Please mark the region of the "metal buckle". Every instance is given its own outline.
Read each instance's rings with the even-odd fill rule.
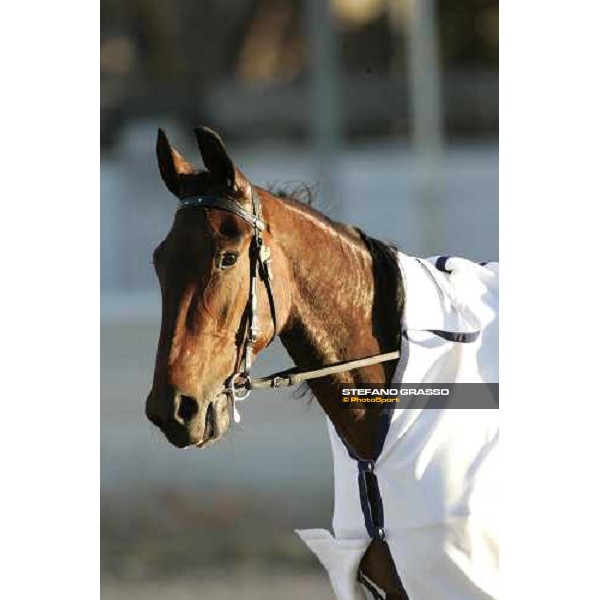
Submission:
[[[233,374],[230,377],[226,382],[226,386],[227,390],[231,395],[234,401],[240,401],[246,399],[250,395],[252,390],[249,386],[252,381],[250,376],[245,374],[241,371]],[[240,376],[245,377],[244,385],[236,388],[235,383],[236,379]],[[244,390],[244,393],[241,395],[237,395],[236,390]]]
[[[271,255],[271,251],[269,246],[265,244],[260,245],[260,249],[259,253],[261,262],[264,263],[270,260]]]

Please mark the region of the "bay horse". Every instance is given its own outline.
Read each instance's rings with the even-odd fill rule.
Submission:
[[[365,460],[376,457],[381,410],[359,405],[340,410],[339,385],[358,388],[363,384],[386,386],[390,382],[398,364],[402,317],[406,296],[395,250],[354,227],[337,223],[311,207],[292,198],[281,198],[251,183],[233,163],[220,137],[207,127],[194,130],[205,170],[198,169],[172,146],[163,131],[159,129],[156,148],[160,174],[169,191],[181,202],[170,231],[154,252],[153,261],[162,293],[162,318],[152,387],[146,402],[146,415],[176,447],[207,448],[225,436],[237,411],[234,404],[258,384],[251,379],[250,370],[253,359],[278,335],[299,371],[264,379],[268,387],[277,387],[283,378],[289,385],[306,378],[312,393],[351,452]],[[390,600],[408,599],[384,536],[374,536],[360,561],[358,577],[378,597]]]

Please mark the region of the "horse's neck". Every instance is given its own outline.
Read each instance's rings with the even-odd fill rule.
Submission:
[[[281,247],[288,261],[292,275],[292,310],[280,338],[296,365],[306,368],[369,356],[392,349],[398,324],[394,322],[395,312],[388,309],[393,298],[381,298],[377,288],[372,255],[358,232],[351,228],[331,223],[315,211],[295,202],[274,200],[278,204],[269,219],[276,243]],[[382,384],[389,380],[395,364],[387,363],[315,380],[309,384],[314,395],[346,441],[359,455],[367,457],[372,453],[380,410],[359,408],[340,409],[339,384],[355,386],[362,383]]]

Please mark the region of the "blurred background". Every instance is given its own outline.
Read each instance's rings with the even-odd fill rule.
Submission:
[[[201,164],[191,127],[206,124],[221,133],[234,160],[255,184],[278,188],[306,185],[316,194],[316,207],[416,255],[456,254],[479,260],[498,259],[498,1],[483,0],[149,0],[101,0],[101,424],[101,516],[102,594],[104,599],[271,598],[333,598],[324,572],[293,532],[294,528],[329,527],[332,507],[331,460],[324,422],[317,403],[290,393],[257,393],[241,407],[242,422],[223,442],[204,452],[175,450],[144,418],[144,400],[150,386],[160,318],[160,298],[150,261],[153,248],[168,232],[177,203],[162,185],[154,157],[156,129],[164,126],[173,142],[190,159]],[[258,374],[289,364],[278,343],[255,365]]]

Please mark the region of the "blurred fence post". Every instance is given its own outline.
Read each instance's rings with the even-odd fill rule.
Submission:
[[[421,216],[421,251],[428,254],[438,250],[443,251],[445,226],[440,201],[442,171],[443,133],[439,56],[435,10],[435,0],[390,0],[390,12],[392,25],[396,33],[396,39],[400,39],[399,31],[404,30],[406,34],[408,67],[409,101],[412,140],[415,157],[418,211]]]
[[[339,219],[342,213],[338,195],[338,154],[341,146],[339,108],[339,74],[337,60],[336,36],[329,0],[306,0],[306,21],[309,45],[310,71],[310,125],[312,142],[315,148],[314,171],[317,177],[319,198],[327,213]]]

